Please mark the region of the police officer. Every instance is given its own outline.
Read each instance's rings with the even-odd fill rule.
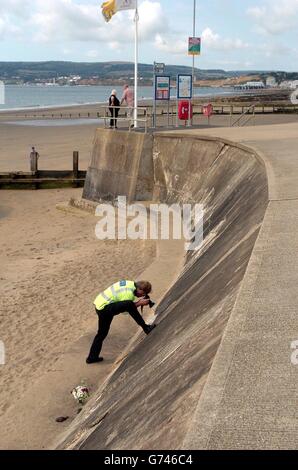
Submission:
[[[147,325],[138,311],[138,307],[143,307],[149,305],[150,300],[144,298],[152,292],[152,285],[147,281],[134,282],[134,281],[123,280],[113,285],[99,295],[94,302],[99,321],[98,332],[94,340],[87,360],[87,364],[92,364],[102,362],[104,358],[100,357],[99,358],[103,343],[109,332],[114,316],[127,312],[143,330],[148,335],[157,325]],[[141,300],[136,301],[137,297]]]

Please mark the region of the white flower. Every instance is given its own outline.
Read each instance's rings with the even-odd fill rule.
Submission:
[[[79,386],[74,389],[73,388],[72,394],[75,400],[78,401],[79,404],[85,404],[88,399],[90,396],[89,389],[85,386]]]

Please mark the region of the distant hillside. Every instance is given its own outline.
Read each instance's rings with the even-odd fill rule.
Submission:
[[[120,79],[132,78],[134,75],[134,64],[127,62],[113,62],[91,63],[67,62],[59,62],[52,61],[48,62],[0,62],[0,79],[5,80],[20,80],[26,82],[31,82],[35,80],[43,80],[61,77],[79,76],[83,79],[88,79],[93,77],[102,80]],[[209,80],[233,78],[239,76],[257,75],[264,77],[272,75],[279,79],[298,79],[298,73],[250,71],[233,71],[227,72],[223,70],[207,70],[195,69],[195,73],[198,80]],[[192,73],[192,67],[168,65],[165,72],[174,78],[180,73]],[[139,69],[139,76],[145,79],[152,79],[153,69],[153,64],[140,64]]]
[[[25,80],[55,78],[62,76],[78,75],[83,78],[98,77],[103,79],[108,78],[112,78],[133,77],[134,71],[134,63],[125,62],[82,63],[71,62],[0,62],[0,77],[3,79],[19,78]],[[225,78],[235,76],[235,72],[226,72],[223,70],[203,70],[195,69],[196,76],[200,79]],[[168,65],[165,72],[175,78],[178,73],[192,73],[192,67]],[[151,78],[153,71],[153,64],[139,64],[139,75],[145,78]]]
[[[24,80],[55,78],[62,76],[80,75],[83,78],[97,77],[102,79],[134,77],[134,64],[129,62],[87,63],[65,62],[0,62],[0,75],[1,79],[7,79],[18,78]],[[196,68],[196,75],[200,78],[224,78],[232,75],[228,72],[221,70],[209,70],[203,71]],[[169,65],[166,69],[166,73],[174,77],[179,73],[191,73],[191,67]],[[139,64],[139,75],[145,78],[151,78],[153,73],[153,64]]]

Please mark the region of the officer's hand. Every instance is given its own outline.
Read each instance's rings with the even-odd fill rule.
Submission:
[[[148,299],[140,299],[136,304],[137,307],[141,307],[148,306],[150,302],[150,300]]]

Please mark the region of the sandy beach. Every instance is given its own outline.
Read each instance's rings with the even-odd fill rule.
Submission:
[[[1,244],[0,257],[0,291],[1,295],[0,306],[1,339],[6,345],[6,365],[1,369],[0,384],[1,389],[0,422],[6,427],[10,442],[21,442],[20,431],[11,418],[5,419],[6,414],[25,394],[27,389],[46,372],[50,370],[58,359],[83,335],[90,331],[90,340],[97,327],[96,317],[92,304],[94,298],[104,287],[121,278],[136,278],[155,257],[155,244],[150,242],[108,242],[98,241],[95,236],[96,217],[76,210],[71,213],[66,213],[56,208],[56,204],[66,201],[71,197],[79,197],[82,190],[45,190],[38,193],[30,191],[1,191],[1,205],[8,215],[0,219]],[[109,364],[113,363],[135,329],[132,320],[118,317],[108,352]],[[84,360],[88,350],[82,352],[81,362],[78,366],[77,379],[79,384],[81,378],[80,374],[88,374]],[[95,376],[89,375],[89,381],[96,387],[98,379],[96,369],[91,368]],[[70,389],[76,384],[70,383],[65,386]],[[0,441],[0,449],[4,444],[5,439]],[[126,329],[122,331],[124,321]]]
[[[90,160],[90,154],[92,146],[94,132],[98,125],[91,125],[51,127],[43,127],[10,125],[0,123],[0,171],[29,171],[29,157],[32,146],[35,146],[40,155],[39,165],[40,169],[65,170],[72,168],[72,152],[79,149],[80,155],[80,170],[86,170]]]
[[[129,317],[120,316],[114,321],[104,352],[106,360],[101,368],[85,365],[85,358],[97,328],[97,321],[92,302],[99,291],[121,278],[137,279],[154,260],[156,255],[156,243],[148,241],[103,242],[95,238],[96,219],[92,214],[74,209],[66,212],[56,208],[74,198],[80,199],[83,189],[58,189],[35,191],[0,191],[0,338],[6,345],[6,365],[1,367],[0,383],[2,399],[0,406],[0,424],[7,430],[0,440],[0,449],[44,449],[76,417],[77,407],[69,392],[85,378],[92,390],[96,390],[111,372],[117,359],[139,328]],[[80,169],[88,169],[96,125],[79,125],[56,127],[44,127],[9,125],[0,123],[0,171],[28,171],[28,149],[34,144],[41,155],[40,169],[69,169],[72,164],[72,151],[77,148],[80,152]],[[58,424],[54,420],[61,415],[70,417],[66,423]],[[38,390],[34,396],[32,388],[38,384]],[[52,396],[55,391],[57,398]]]

